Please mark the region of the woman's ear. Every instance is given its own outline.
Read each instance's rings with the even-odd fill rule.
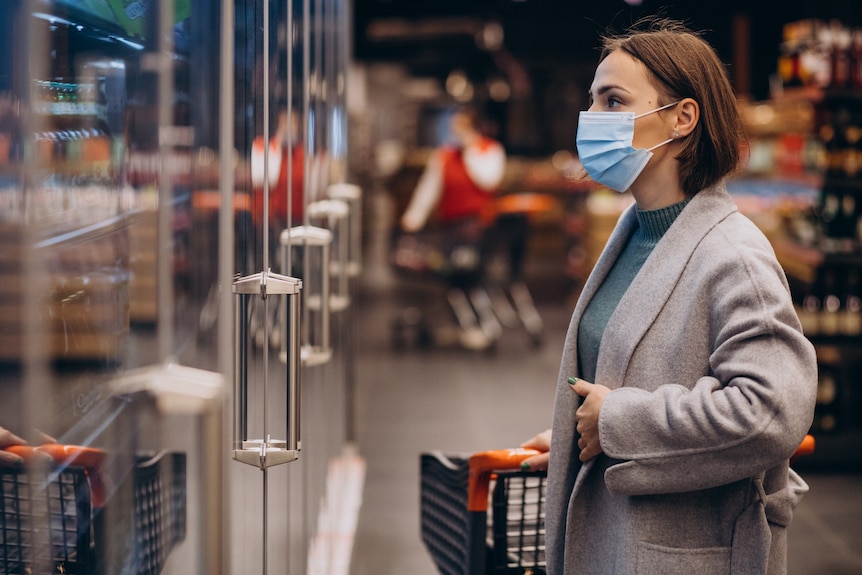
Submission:
[[[693,98],[683,98],[675,108],[676,114],[676,121],[674,127],[674,133],[679,135],[675,137],[681,137],[689,135],[693,131],[699,120],[700,112],[698,103]]]

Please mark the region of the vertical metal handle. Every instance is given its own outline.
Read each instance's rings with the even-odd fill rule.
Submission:
[[[361,206],[362,190],[358,185],[346,183],[337,183],[329,186],[327,192],[328,198],[345,202],[350,210],[347,220],[347,230],[346,234],[347,244],[345,263],[346,267],[344,271],[348,277],[356,277],[361,273],[362,265],[362,213]]]
[[[347,262],[349,243],[346,226],[349,213],[349,207],[347,203],[341,200],[328,199],[310,203],[307,209],[310,219],[325,220],[333,234],[333,242],[335,257],[330,266],[330,273],[336,282],[330,298],[330,310],[334,312],[342,311],[348,307],[350,303],[347,268]]]
[[[247,438],[248,432],[248,352],[250,332],[248,323],[249,297],[242,295],[238,298],[235,308],[235,324],[237,331],[235,344],[234,381],[234,433],[233,450],[242,449],[243,443]]]
[[[299,297],[293,297],[288,299],[289,307],[287,318],[287,330],[286,339],[289,343],[289,351],[286,358],[287,411],[287,429],[286,448],[288,452],[297,453],[301,450],[301,396],[300,375],[301,355],[300,320],[301,306]]]
[[[237,311],[236,364],[234,396],[234,438],[233,459],[263,469],[296,460],[300,449],[299,431],[300,427],[300,369],[300,293],[303,285],[300,279],[268,272],[263,272],[234,280],[233,293],[239,297],[236,307]],[[248,437],[248,376],[249,332],[247,325],[251,297],[259,297],[262,301],[274,297],[284,297],[288,320],[288,332],[285,336],[291,342],[286,359],[287,367],[287,440],[270,439],[264,414],[263,438],[253,440]],[[264,381],[264,397],[266,389],[266,375]]]
[[[282,262],[286,269],[289,261],[296,258],[289,258],[290,250],[297,248],[303,250],[303,270],[306,275],[304,283],[304,305],[301,353],[302,363],[308,366],[321,365],[330,361],[332,354],[330,328],[330,247],[333,235],[329,230],[311,226],[297,226],[282,232],[280,239],[282,250]],[[282,340],[281,362],[286,362],[287,354],[287,339]]]

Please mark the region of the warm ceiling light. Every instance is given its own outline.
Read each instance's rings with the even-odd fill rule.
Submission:
[[[445,82],[446,90],[452,97],[459,101],[469,101],[473,94],[473,87],[466,75],[462,70],[455,70],[450,73]]]
[[[502,48],[504,39],[504,31],[502,25],[497,22],[489,22],[483,26],[482,30],[477,34],[476,41],[479,47],[488,51],[495,51]]]
[[[491,81],[488,86],[489,97],[496,102],[505,102],[511,97],[511,91],[510,87],[506,81],[498,78]]]

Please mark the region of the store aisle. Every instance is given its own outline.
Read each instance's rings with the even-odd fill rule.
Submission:
[[[535,349],[523,331],[507,331],[495,352],[471,352],[456,348],[424,350],[413,348],[393,353],[388,322],[407,304],[396,292],[378,293],[363,295],[363,304],[355,307],[363,316],[357,319],[357,424],[360,450],[367,463],[366,484],[354,551],[353,575],[391,574],[434,575],[436,571],[419,537],[419,453],[432,450],[461,453],[515,446],[549,426],[555,383],[568,311],[542,308],[547,328],[547,344]],[[434,309],[430,314],[437,316],[446,309]],[[433,298],[426,309],[436,308]]]
[[[367,462],[366,481],[352,561],[351,575],[436,575],[436,570],[419,537],[419,453],[430,450],[459,453],[513,446],[549,425],[552,410],[553,390],[570,310],[563,305],[539,304],[546,327],[545,345],[534,349],[522,331],[507,331],[494,354],[444,349],[394,351],[390,339],[390,322],[415,296],[428,297],[427,307],[435,318],[443,312],[432,288],[424,290],[398,282],[388,287],[361,288],[354,319],[356,347],[357,426],[360,452]],[[799,507],[790,531],[789,575],[846,575],[862,573],[862,552],[857,543],[862,540],[862,476],[806,473],[812,490]]]

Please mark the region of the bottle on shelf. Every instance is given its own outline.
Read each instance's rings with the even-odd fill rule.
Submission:
[[[833,369],[822,365],[819,372],[813,428],[818,431],[832,432],[836,430],[840,422],[840,391],[838,375]]]
[[[802,299],[802,304],[797,310],[797,314],[804,334],[809,337],[820,335],[820,324],[819,320],[820,312],[820,299],[813,293],[809,293]]]
[[[799,23],[790,23],[785,25],[783,34],[784,40],[780,47],[780,52],[778,62],[778,73],[781,80],[782,86],[787,88],[798,87],[803,85],[801,74],[801,49],[799,35]]]
[[[830,54],[831,71],[830,76],[830,87],[839,90],[850,88],[851,74],[851,60],[850,56],[851,40],[850,31],[846,29],[839,23],[833,21],[832,28],[832,44]]]
[[[862,128],[858,125],[853,124],[847,126],[844,130],[844,141],[846,145],[843,151],[841,161],[843,170],[843,174],[846,178],[853,179],[857,177],[862,169],[860,165],[860,139],[862,139]]]
[[[826,240],[829,240],[841,237],[842,227],[841,215],[842,215],[840,198],[829,185],[825,185],[821,191],[820,197],[818,214]]]
[[[858,268],[852,267],[847,269],[843,302],[843,306],[841,312],[841,330],[842,334],[850,337],[854,337],[862,335],[862,282],[860,282],[860,274],[862,271]]]
[[[862,90],[862,29],[858,29],[853,32],[853,37],[852,48],[850,52],[850,85],[851,89],[858,92]]]

